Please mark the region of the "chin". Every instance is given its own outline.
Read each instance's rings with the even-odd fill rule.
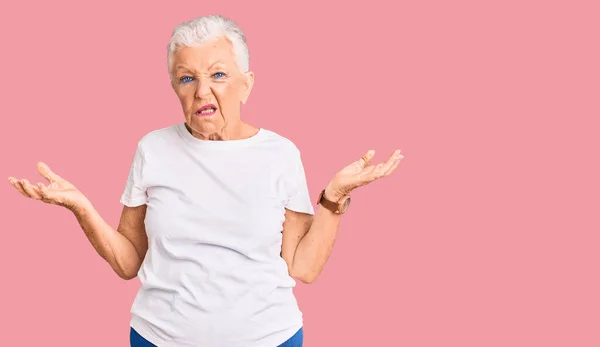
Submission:
[[[210,133],[216,131],[219,125],[215,123],[214,115],[210,117],[200,117],[192,115],[187,122],[189,127],[191,127],[194,131],[202,133]]]

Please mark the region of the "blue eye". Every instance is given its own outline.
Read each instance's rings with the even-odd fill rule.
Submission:
[[[214,74],[213,77],[220,78],[225,77],[225,74],[222,72],[218,72]]]
[[[184,76],[180,78],[180,82],[187,83],[191,82],[192,81],[192,77],[188,76]]]

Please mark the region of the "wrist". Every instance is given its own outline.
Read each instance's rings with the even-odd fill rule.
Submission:
[[[345,193],[340,189],[335,188],[334,186],[330,184],[326,188],[324,193],[324,197],[328,200],[334,202],[339,202],[343,197],[347,195],[346,193]]]
[[[345,213],[348,208],[351,199],[349,195],[337,189],[332,188],[328,186],[327,188],[323,190],[319,196],[318,200],[318,204],[323,206],[326,209],[337,215]]]
[[[84,198],[82,198],[82,199],[66,206],[65,207],[75,214],[79,216],[83,216],[87,215],[94,210],[94,208],[90,201]]]

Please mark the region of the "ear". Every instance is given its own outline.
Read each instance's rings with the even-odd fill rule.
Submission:
[[[252,90],[252,88],[254,84],[254,73],[250,71],[244,74],[244,88],[242,93],[241,100],[242,104],[245,104]]]

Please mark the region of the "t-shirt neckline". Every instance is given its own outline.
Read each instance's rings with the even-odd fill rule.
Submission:
[[[196,146],[200,146],[206,148],[222,148],[226,149],[228,148],[243,147],[249,145],[258,141],[262,137],[266,130],[262,127],[258,128],[258,132],[249,138],[232,140],[206,140],[195,137],[189,132],[186,126],[186,122],[182,122],[177,124],[177,129],[180,134],[185,141],[191,145]]]

